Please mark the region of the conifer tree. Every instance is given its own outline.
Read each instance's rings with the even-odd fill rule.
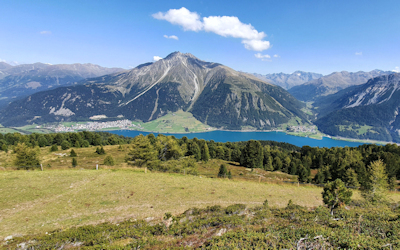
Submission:
[[[19,143],[15,146],[14,150],[15,154],[15,158],[13,162],[14,165],[20,168],[26,169],[39,167],[40,166],[39,153],[40,153],[39,148],[32,148],[28,147],[25,143]]]
[[[75,149],[71,149],[70,153],[70,157],[76,157],[77,155],[75,151],[73,150]]]
[[[364,184],[363,189],[362,196],[368,201],[374,204],[378,202],[384,201],[386,197],[386,192],[388,188],[388,179],[385,168],[385,165],[381,159],[372,162],[368,168],[368,181]]]
[[[209,159],[210,158],[209,151],[207,144],[208,143],[204,143],[204,144],[201,151],[202,151],[201,158],[202,161],[207,162]]]
[[[78,165],[77,160],[76,158],[72,158],[72,167],[76,167]]]
[[[352,191],[347,189],[343,181],[339,179],[334,180],[336,181],[326,183],[324,186],[323,192],[322,194],[324,203],[330,207],[331,213],[333,216],[333,210],[338,207],[342,206],[349,203],[351,201]]]
[[[157,159],[157,152],[153,146],[148,138],[142,135],[139,135],[133,139],[132,144],[131,150],[129,151],[127,159],[130,163],[140,167],[150,164],[156,161]]]
[[[219,169],[218,178],[223,178],[227,177],[228,172],[226,166],[223,164],[221,164]]]

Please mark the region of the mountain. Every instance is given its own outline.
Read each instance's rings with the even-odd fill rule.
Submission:
[[[13,102],[0,113],[0,124],[7,126],[13,126],[34,123],[41,123],[61,121],[76,121],[89,120],[91,116],[104,117],[111,119],[125,118],[132,120],[151,121],[170,112],[182,110],[191,112],[195,118],[208,125],[220,128],[231,129],[240,129],[244,126],[249,126],[259,129],[268,129],[273,128],[294,118],[300,118],[303,122],[307,122],[307,116],[300,110],[304,105],[280,87],[270,84],[251,75],[239,72],[220,64],[202,61],[190,54],[175,52],[165,58],[153,63],[142,64],[131,70],[82,81],[79,85],[58,88],[33,94],[21,100]]]
[[[333,135],[356,138],[375,139],[379,140],[400,142],[400,118],[399,114],[400,104],[400,74],[394,73],[389,75],[383,75],[372,79],[360,86],[355,86],[337,93],[336,95],[331,98],[326,106],[331,106],[331,112],[325,108],[325,115],[318,119],[315,123],[322,132]]]
[[[344,71],[340,72],[335,72],[331,74],[294,87],[289,90],[290,93],[299,100],[304,101],[314,101],[316,98],[333,94],[341,90],[354,85],[358,85],[366,83],[370,79],[381,75],[385,75],[393,73],[389,71],[373,70],[374,71],[366,72],[360,71],[355,73],[351,72]]]
[[[62,64],[54,65],[39,63],[18,65],[14,66],[4,63],[0,63],[0,109],[12,101],[43,90],[60,86],[66,86],[74,84],[79,81],[88,78],[96,77],[125,70],[120,68],[107,68],[92,64]]]
[[[253,73],[253,75],[260,79],[271,83],[281,87],[287,90],[295,86],[297,86],[310,81],[321,78],[324,75],[315,73],[299,71],[295,71],[295,72],[291,74],[279,73],[268,74],[264,75],[255,73]]]

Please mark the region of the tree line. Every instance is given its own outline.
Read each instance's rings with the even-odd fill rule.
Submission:
[[[189,139],[185,136],[180,139],[170,136],[150,134],[146,136],[141,135],[134,138],[125,137],[105,132],[95,132],[84,131],[75,133],[34,134],[24,135],[18,133],[0,134],[0,148],[6,152],[11,147],[14,151],[22,150],[16,146],[23,143],[29,148],[59,145],[64,150],[73,147],[86,147],[91,146],[131,144],[131,149],[128,154],[126,161],[133,163],[139,166],[150,165],[155,166],[161,162],[180,159],[189,156],[195,161],[207,161],[211,159],[219,159],[230,161],[239,162],[241,166],[248,168],[259,168],[269,171],[279,171],[293,175],[297,175],[300,182],[321,184],[340,179],[348,186],[359,187],[367,184],[369,176],[368,167],[374,161],[381,160],[384,165],[390,188],[394,187],[396,180],[400,178],[400,148],[395,144],[380,145],[370,144],[365,144],[358,147],[343,147],[323,148],[304,146],[300,148],[291,144],[272,141],[258,141],[252,140],[244,142],[220,142],[200,140],[196,138]],[[311,171],[317,172],[312,179]]]

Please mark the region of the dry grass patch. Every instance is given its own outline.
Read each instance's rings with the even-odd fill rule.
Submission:
[[[312,207],[322,204],[320,188],[310,187],[298,187],[290,185],[281,185],[206,178],[198,176],[187,176],[175,174],[145,173],[130,169],[128,170],[68,170],[38,171],[0,171],[0,212],[0,237],[16,234],[25,234],[50,231],[59,228],[110,221],[117,221],[129,218],[140,219],[150,217],[160,219],[167,211],[176,214],[181,213],[191,207],[204,207],[212,205],[221,205],[225,206],[237,203],[243,203],[249,206],[260,205],[267,198],[271,206],[286,206],[289,199],[300,205]]]

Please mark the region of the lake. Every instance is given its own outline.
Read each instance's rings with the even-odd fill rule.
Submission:
[[[352,147],[356,147],[363,144],[358,142],[352,142],[340,140],[335,140],[330,138],[324,137],[321,140],[304,137],[289,135],[283,132],[245,132],[227,131],[223,131],[217,130],[217,131],[194,133],[179,134],[171,133],[161,133],[168,136],[172,135],[177,138],[181,138],[185,136],[191,139],[195,137],[199,139],[209,140],[213,140],[216,142],[232,142],[254,140],[268,140],[281,142],[285,142],[301,147],[307,145],[313,147],[325,147],[329,148],[334,147],[343,147],[347,146]],[[108,131],[108,132],[128,137],[134,137],[140,134],[146,135],[151,133],[149,132],[138,131],[130,130],[115,130],[113,131]],[[156,135],[159,133],[153,133]]]

